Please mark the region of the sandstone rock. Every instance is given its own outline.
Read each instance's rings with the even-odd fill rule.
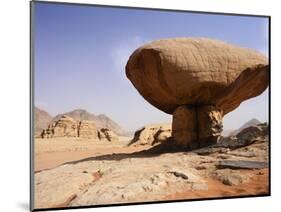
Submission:
[[[197,119],[198,127],[197,125],[198,136],[197,140],[199,141],[200,145],[201,146],[205,146],[213,143],[217,143],[218,138],[219,138],[222,131],[222,125],[223,111],[216,108],[216,107],[209,105],[205,106],[198,107],[197,117],[198,121]]]
[[[239,171],[228,169],[224,169],[222,170],[216,170],[213,174],[216,179],[220,180],[223,184],[231,186],[234,185],[238,185],[242,183],[248,182],[249,180],[249,176],[244,174],[244,175]]]
[[[97,138],[97,129],[95,123],[92,121],[82,120],[84,121],[80,121],[78,127],[78,137],[85,138]]]
[[[161,126],[159,130],[158,130],[154,136],[154,140],[153,144],[160,142],[160,143],[168,140],[171,136],[171,129],[170,125],[166,125],[168,126]]]
[[[268,60],[261,54],[252,50],[235,46],[219,41],[201,38],[196,39],[188,38],[177,38],[175,39],[165,39],[152,42],[137,49],[130,57],[126,67],[126,74],[141,95],[150,103],[159,109],[165,112],[173,115],[173,136],[176,143],[183,146],[196,147],[201,146],[200,141],[211,141],[215,142],[220,135],[222,128],[222,117],[237,107],[245,100],[256,96],[262,93],[268,85]],[[181,119],[179,114],[185,115]],[[188,122],[190,126],[186,126]]]
[[[226,160],[224,161],[220,161],[218,165],[216,166],[220,169],[226,168],[237,169],[261,169],[269,167],[267,162],[259,161],[245,161],[239,160],[241,161],[231,160]]]
[[[193,142],[191,141],[197,140],[196,123],[196,111],[194,107],[180,106],[176,108],[173,114],[172,130],[172,134],[173,138],[177,138],[175,140],[176,144],[180,146],[187,147]]]
[[[107,128],[111,130],[119,135],[123,135],[127,132],[121,128],[117,123],[110,118],[104,114],[102,114],[96,115],[91,113],[86,110],[82,109],[75,109],[75,110],[61,114],[59,114],[52,119],[51,123],[53,123],[60,119],[63,115],[65,115],[72,118],[76,121],[82,121],[86,120],[89,121],[93,121],[95,124],[97,129],[99,130],[102,128]]]
[[[40,137],[45,138],[66,137],[71,137],[92,138],[97,138],[97,130],[94,122],[85,120],[79,122],[68,116],[64,115],[62,117],[55,122],[48,126],[48,128],[43,130]]]
[[[158,143],[160,143],[164,141],[168,141],[166,140],[171,137],[171,125],[169,124],[155,124],[151,125],[148,125],[139,130],[135,132],[134,138],[132,140],[129,144],[130,145],[136,145],[134,146],[143,145],[154,145]]]
[[[98,133],[98,138],[101,140],[114,141],[118,141],[118,136],[112,131],[106,128],[103,128],[99,130]]]
[[[261,54],[250,49],[242,48],[219,41],[205,38],[178,38],[174,39],[166,39],[154,41],[139,48],[131,55],[126,67],[126,72],[127,76],[146,100],[156,107],[165,112],[172,114],[175,109],[180,105],[209,104],[215,103],[213,100],[218,96],[236,80],[241,73],[249,68],[259,65],[266,66],[268,63],[267,59]],[[254,84],[255,76],[251,81],[254,85],[263,87],[268,84],[267,79]],[[248,84],[244,89],[244,93],[253,93],[255,89],[248,89],[253,86]],[[269,71],[262,71],[253,69],[248,72],[254,75],[260,73],[266,73]],[[227,111],[225,107],[221,107],[225,111]],[[253,90],[251,92],[245,90]]]
[[[70,117],[66,116],[62,116],[55,124],[53,129],[54,133],[54,137],[77,137],[78,135],[77,133],[78,129],[77,122],[73,119]]]
[[[184,155],[180,153],[174,154],[165,154],[155,157],[131,157],[120,160],[111,159],[114,157],[110,155],[103,160],[99,159],[95,159],[72,163],[62,165],[52,169],[42,171],[35,174],[35,207],[54,207],[54,205],[61,205],[66,202],[72,195],[76,194],[76,198],[63,207],[73,206],[111,204],[139,202],[156,201],[163,201],[165,196],[179,192],[197,190],[204,190],[209,189],[203,175],[193,168],[189,168],[186,164],[192,164],[198,159],[188,155]],[[94,173],[99,173],[103,174],[94,174],[98,176],[93,177]]]

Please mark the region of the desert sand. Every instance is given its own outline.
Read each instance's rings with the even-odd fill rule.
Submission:
[[[133,138],[129,137],[125,137],[119,136],[119,141],[115,142],[98,141],[97,139],[66,138],[62,138],[44,139],[36,138],[35,141],[34,171],[37,172],[44,170],[53,168],[67,162],[72,161],[78,160],[89,157],[106,154],[115,153],[129,153],[142,150],[149,148],[148,146],[138,147],[127,147],[128,142]]]

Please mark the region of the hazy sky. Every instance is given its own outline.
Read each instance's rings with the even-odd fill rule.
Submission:
[[[168,122],[172,120],[171,116],[157,109],[144,100],[125,75],[125,65],[128,58],[134,49],[147,42],[158,39],[176,37],[207,37],[221,40],[244,47],[254,48],[267,56],[268,46],[268,20],[265,18],[232,16],[158,11],[82,6],[59,4],[35,3],[35,105],[54,115],[80,108],[85,109],[95,114],[105,113],[127,130],[133,130],[146,124],[153,123]],[[262,121],[268,121],[268,91],[265,91],[262,95],[244,102],[239,108],[224,117],[224,129],[236,129],[251,118],[256,118]]]

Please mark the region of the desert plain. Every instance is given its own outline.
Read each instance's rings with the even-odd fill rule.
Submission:
[[[162,149],[161,143],[152,146],[148,143],[128,145],[133,137],[120,136],[118,141],[112,142],[94,139],[66,138],[35,139],[35,208],[45,208],[125,203],[194,199],[256,195],[265,195],[269,193],[268,146],[268,136],[262,133],[259,126],[246,128],[240,137],[241,142],[233,141],[233,135],[230,140],[226,138],[216,147],[207,147],[191,151],[179,151],[175,152],[168,148]],[[230,164],[223,164],[229,160]]]

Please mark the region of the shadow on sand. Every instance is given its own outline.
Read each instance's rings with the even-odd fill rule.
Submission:
[[[167,153],[181,152],[185,152],[185,153],[190,150],[187,149],[179,148],[174,145],[173,143],[169,142],[164,142],[149,149],[131,153],[114,153],[110,154],[102,155],[86,158],[79,160],[67,162],[61,165],[72,164],[76,164],[82,162],[90,161],[97,160],[95,161],[104,160],[109,160],[119,161],[123,159],[132,158],[141,158],[156,157],[162,154]]]

